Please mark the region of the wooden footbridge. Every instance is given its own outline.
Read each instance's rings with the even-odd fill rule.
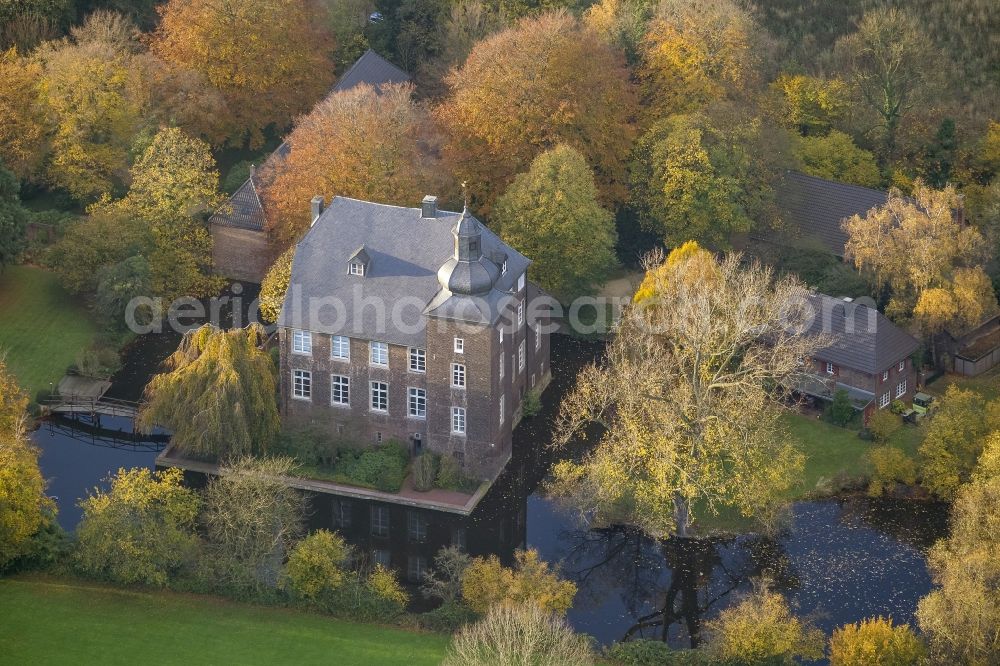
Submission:
[[[57,394],[45,401],[49,413],[58,414],[88,414],[94,416],[101,415],[119,417],[136,418],[140,404],[138,402],[106,397],[106,393],[111,387],[112,382],[72,375],[67,375],[59,382]]]

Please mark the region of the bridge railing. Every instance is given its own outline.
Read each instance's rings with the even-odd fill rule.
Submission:
[[[52,412],[72,412],[97,413],[112,416],[136,417],[140,406],[139,402],[107,397],[95,398],[90,397],[67,395],[55,395],[42,403]]]

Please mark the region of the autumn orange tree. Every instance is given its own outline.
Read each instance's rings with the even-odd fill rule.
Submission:
[[[440,181],[434,157],[427,144],[434,142],[426,111],[412,99],[412,85],[383,85],[379,90],[363,85],[332,95],[299,120],[287,140],[291,150],[285,159],[272,161],[262,167],[260,175],[264,183],[264,202],[268,209],[273,233],[280,244],[293,243],[309,225],[309,200],[318,193],[328,199],[339,195],[399,205],[415,205],[423,194],[436,190]]]
[[[238,142],[249,136],[252,145],[259,145],[263,140],[262,131],[269,124],[285,125],[297,114],[306,111],[328,90],[333,80],[334,66],[331,60],[333,45],[327,22],[316,18],[325,10],[312,0],[245,0],[239,3],[220,0],[171,0],[159,9],[161,21],[149,44],[153,53],[176,68],[195,71],[223,96],[230,119],[230,141]]]
[[[523,21],[476,44],[463,66],[447,77],[450,95],[436,110],[436,116],[448,135],[445,155],[462,179],[467,179],[477,205],[486,211],[518,172],[525,171],[537,154],[562,142],[580,151],[594,170],[605,201],[621,201],[624,196],[624,156],[628,151],[633,135],[634,96],[622,54],[565,12],[558,11]]]

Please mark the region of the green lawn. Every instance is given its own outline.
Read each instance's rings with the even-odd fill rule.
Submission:
[[[79,352],[90,344],[99,328],[82,305],[59,286],[56,276],[50,272],[37,268],[22,266],[10,266],[0,276],[0,354],[5,353],[8,366],[32,398],[40,389],[48,389],[50,381],[55,385],[63,375],[67,367],[75,361]]]
[[[405,664],[409,666],[439,664],[449,639],[445,636],[419,633],[368,624],[356,624],[309,613],[239,604],[212,598],[162,592],[150,593],[119,590],[67,580],[0,579],[0,661],[12,664],[126,664],[345,664]]]

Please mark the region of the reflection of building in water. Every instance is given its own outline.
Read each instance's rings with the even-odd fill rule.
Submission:
[[[309,530],[325,528],[339,532],[364,560],[396,570],[407,583],[419,583],[439,550],[449,546],[459,547],[473,556],[497,555],[506,565],[512,562],[515,549],[524,548],[526,539],[526,495],[522,495],[501,511],[496,503],[483,503],[469,516],[381,502],[323,494],[312,494]]]

